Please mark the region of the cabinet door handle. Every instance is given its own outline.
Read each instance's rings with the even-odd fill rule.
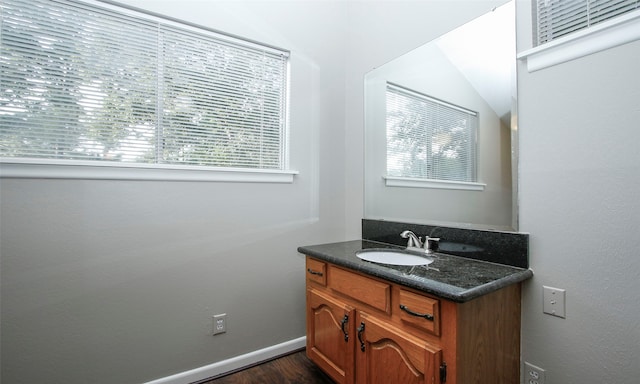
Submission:
[[[321,272],[315,271],[309,268],[307,270],[310,274],[314,275],[323,276],[323,273]]]
[[[358,334],[357,332],[358,339],[360,343],[360,348],[363,353],[365,350],[365,345],[362,339],[362,335],[365,329],[365,324],[366,323],[362,322],[361,323],[357,330]]]
[[[349,318],[348,314],[345,314],[341,322],[341,329],[344,335],[344,338],[345,342],[348,342],[349,337],[348,333],[345,329],[345,327],[348,323]]]
[[[400,309],[404,311],[413,316],[425,318],[427,320],[432,321],[434,320],[434,316],[430,314],[423,314],[415,312],[411,310],[404,305],[400,304]]]

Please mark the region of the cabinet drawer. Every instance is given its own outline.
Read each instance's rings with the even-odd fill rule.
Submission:
[[[341,293],[351,298],[366,304],[374,308],[390,314],[390,300],[391,288],[390,284],[385,283],[354,273],[330,265],[328,275],[328,286],[332,289]]]
[[[437,336],[440,336],[440,309],[439,300],[420,295],[400,288],[399,295],[399,304],[393,308],[394,312],[398,314],[402,322],[419,328]]]
[[[306,260],[306,271],[307,280],[316,282],[324,286],[326,285],[326,263],[307,257]]]

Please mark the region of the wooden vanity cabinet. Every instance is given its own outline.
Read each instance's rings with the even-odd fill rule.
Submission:
[[[350,270],[307,256],[307,355],[337,383],[376,384],[511,384],[519,382],[520,304],[520,284],[515,284],[464,303],[457,303],[424,294],[412,289]]]

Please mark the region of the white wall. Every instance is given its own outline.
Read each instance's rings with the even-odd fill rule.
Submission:
[[[189,182],[0,179],[2,334],[2,381],[8,384],[27,383],[140,383],[202,366],[304,336],[304,280],[303,257],[295,251],[299,245],[343,240],[345,199],[344,102],[345,5],[333,2],[268,2],[140,1],[128,0],[131,4],[291,50],[291,166],[300,172],[293,184],[248,184]],[[211,337],[213,313],[228,313],[228,333]]]
[[[637,72],[640,61],[640,40],[529,74],[522,64],[519,69],[520,185],[520,230],[530,233],[530,263],[535,275],[523,288],[522,359],[546,369],[546,384],[610,383],[631,384],[640,381],[640,225],[640,156],[638,152],[640,140],[640,77]],[[566,289],[566,320],[542,313],[542,285]],[[518,21],[519,51],[530,47],[529,6],[519,3]]]
[[[302,257],[295,250],[298,245],[359,238],[362,213],[363,131],[363,79],[366,72],[465,22],[451,19],[453,5],[467,21],[491,3],[487,1],[361,2],[304,1],[290,2],[127,1],[132,4],[292,49],[292,166],[301,172],[292,185],[0,179],[0,262],[2,306],[2,378],[6,384],[42,382],[85,383],[137,383],[194,368],[304,335],[304,303]],[[598,383],[635,383],[640,375],[640,308],[638,297],[640,289],[640,207],[637,199],[640,172],[637,152],[640,90],[637,68],[640,46],[637,42],[531,74],[520,71],[520,228],[531,234],[531,264],[536,276],[524,286],[522,358],[547,369],[547,384]],[[567,289],[567,319],[561,319],[542,314],[542,284]],[[229,332],[222,336],[210,337],[212,313],[229,313]],[[520,11],[518,26],[520,43],[527,40],[530,29]]]
[[[291,185],[183,182],[16,179],[0,179],[0,224],[2,380],[6,383],[138,383],[186,371],[304,336],[304,288],[303,257],[295,251],[299,245],[359,238],[362,213],[363,80],[365,72],[424,43],[490,9],[497,1],[417,2],[278,1],[128,0],[124,3],[292,50],[291,51],[291,166],[300,172]],[[228,333],[211,337],[213,313],[228,313]],[[450,17],[452,5],[460,18]]]

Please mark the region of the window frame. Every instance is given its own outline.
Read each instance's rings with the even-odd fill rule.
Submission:
[[[291,183],[298,172],[289,168],[289,134],[290,72],[290,51],[281,48],[178,19],[130,6],[105,0],[72,0],[83,5],[94,6],[137,18],[141,18],[190,31],[209,33],[222,40],[227,40],[250,47],[256,46],[262,49],[271,49],[287,53],[286,68],[285,111],[284,133],[281,137],[281,147],[282,165],[281,169],[248,168],[152,163],[105,162],[95,161],[49,159],[45,158],[0,157],[0,178],[86,179],[131,180],[246,182],[269,183]]]

